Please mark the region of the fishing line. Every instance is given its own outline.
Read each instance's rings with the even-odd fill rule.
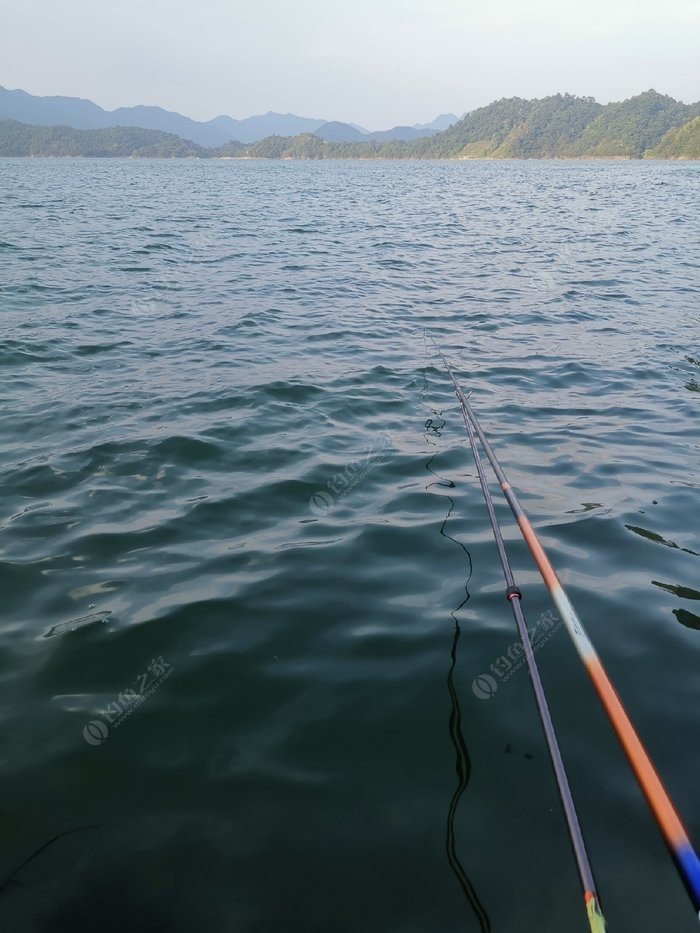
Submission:
[[[451,798],[447,816],[445,845],[448,861],[457,880],[480,925],[481,933],[491,933],[490,919],[476,891],[459,858],[456,845],[455,820],[460,801],[469,783],[472,770],[471,760],[463,733],[461,711],[458,694],[454,685],[454,673],[456,668],[458,644],[461,632],[457,614],[470,598],[469,585],[473,569],[471,554],[463,543],[447,533],[445,529],[455,506],[455,500],[448,492],[449,508],[441,526],[440,534],[461,547],[467,556],[469,571],[465,583],[465,597],[450,614],[454,623],[453,637],[450,652],[450,665],[446,679],[451,705],[448,727],[451,742],[454,748],[457,785]],[[455,489],[455,483],[434,470],[432,465],[439,452],[438,444],[430,438],[440,438],[446,423],[439,411],[431,409],[432,417],[426,419],[424,436],[427,442],[437,448],[426,464],[426,469],[437,479],[427,485],[426,489],[436,486],[448,489]],[[425,370],[421,395],[425,405],[428,386]]]
[[[57,834],[44,843],[24,860],[19,866],[14,869],[0,885],[0,893],[11,884],[22,886],[23,882],[15,880],[16,876],[32,861],[48,848],[60,839],[68,835],[92,829],[99,829],[101,824],[90,824],[68,829]]]
[[[700,862],[684,827],[591,642],[515,493],[468,400],[458,383],[444,355],[435,343],[436,349],[447,367],[468,428],[473,428],[490,462],[508,504],[555,604],[562,618],[609,719],[623,748],[669,850],[696,912],[700,915]]]
[[[605,925],[589,859],[550,713],[521,605],[522,593],[516,585],[479,453],[471,424],[464,410],[462,412],[477,472],[498,552],[507,588],[506,596],[511,606],[522,645],[524,649],[536,702],[548,749],[584,893],[584,904],[592,933],[604,933]],[[457,384],[444,356],[442,357],[457,388]]]

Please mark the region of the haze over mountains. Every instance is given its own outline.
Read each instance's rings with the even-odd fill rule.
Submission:
[[[334,142],[354,142],[387,139],[412,140],[431,135],[446,128],[459,118],[454,114],[441,114],[432,123],[398,127],[373,133],[350,124],[272,112],[239,120],[225,115],[203,122],[154,106],[123,107],[109,112],[87,99],[57,96],[34,96],[22,90],[10,90],[0,86],[0,119],[10,119],[26,124],[46,126],[67,126],[77,129],[101,129],[118,126],[157,130],[173,134],[207,148],[214,148],[232,141],[252,143],[273,135],[294,136],[305,133],[313,133],[322,139]]]
[[[561,93],[540,99],[505,98],[473,111],[441,131],[422,132],[416,127],[397,128],[395,137],[387,133],[364,135],[355,127],[334,122],[323,123],[314,130],[284,136],[278,132],[251,143],[239,140],[208,147],[171,132],[129,125],[87,129],[64,125],[33,125],[0,116],[0,156],[48,156],[202,158],[333,159],[342,158],[441,159],[664,158],[695,159],[700,158],[700,102],[688,105],[651,89],[626,100],[603,105],[590,98]],[[84,118],[86,101],[78,101],[80,113],[74,119]],[[163,115],[158,108],[142,108]],[[303,119],[290,116],[284,119],[295,121]]]

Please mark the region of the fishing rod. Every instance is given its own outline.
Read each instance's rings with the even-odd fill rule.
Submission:
[[[546,740],[565,816],[583,890],[585,908],[592,933],[605,933],[605,921],[603,917],[590,863],[552,720],[521,605],[522,594],[515,582],[499,523],[496,517],[492,499],[471,424],[463,408],[462,412],[478,476],[493,532],[507,588],[506,596],[511,606],[522,645],[524,649],[539,714]]]
[[[602,663],[567,595],[492,448],[468,400],[456,379],[444,355],[435,344],[437,350],[444,362],[452,380],[465,420],[475,431],[490,462],[504,495],[553,600],[563,620],[609,719],[627,756],[633,771],[666,843],[699,919],[700,915],[700,860],[678,815],[604,668]]]

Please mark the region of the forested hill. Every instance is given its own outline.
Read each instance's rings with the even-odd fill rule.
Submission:
[[[590,97],[578,97],[567,94],[532,100],[517,98],[504,99],[475,110],[440,133],[410,141],[330,142],[308,133],[293,137],[272,136],[250,145],[235,142],[210,150],[174,135],[158,131],[124,127],[95,130],[77,130],[66,127],[34,127],[12,121],[0,121],[0,156],[99,156],[306,159],[357,158],[446,158],[450,159],[495,158],[537,159],[550,158],[700,158],[700,103],[687,105],[651,90],[625,101],[602,105]]]
[[[601,105],[592,98],[560,95],[534,100],[516,98],[504,99],[473,111],[440,134],[410,142],[388,141],[381,143],[325,143],[310,134],[291,138],[273,137],[244,148],[243,154],[252,157],[285,158],[496,158],[631,158],[654,157],[696,158],[692,132],[682,129],[700,114],[700,103],[685,105],[652,90],[623,102]],[[676,132],[673,144],[665,142],[664,154],[656,149],[670,132]],[[225,146],[215,152],[220,155],[239,155]]]
[[[156,130],[146,130],[134,127],[115,127],[100,129],[80,130],[65,126],[32,126],[12,120],[0,120],[0,156],[41,156],[114,157],[159,157],[163,158],[206,157],[210,155],[210,151],[172,134]]]
[[[658,158],[673,158],[700,159],[700,115],[679,127],[669,130],[658,145],[653,149],[651,154]]]

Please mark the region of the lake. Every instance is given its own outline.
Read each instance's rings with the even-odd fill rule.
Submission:
[[[21,931],[212,931],[308,933],[585,932],[578,879],[526,669],[517,665],[517,637],[455,393],[431,337],[450,359],[696,844],[700,843],[699,661],[700,164],[677,162],[317,162],[0,159],[1,414],[0,475],[0,647],[2,824],[0,914],[5,929]],[[626,761],[506,506],[496,502],[527,618],[538,631],[537,658],[611,931],[692,933],[698,924]]]

